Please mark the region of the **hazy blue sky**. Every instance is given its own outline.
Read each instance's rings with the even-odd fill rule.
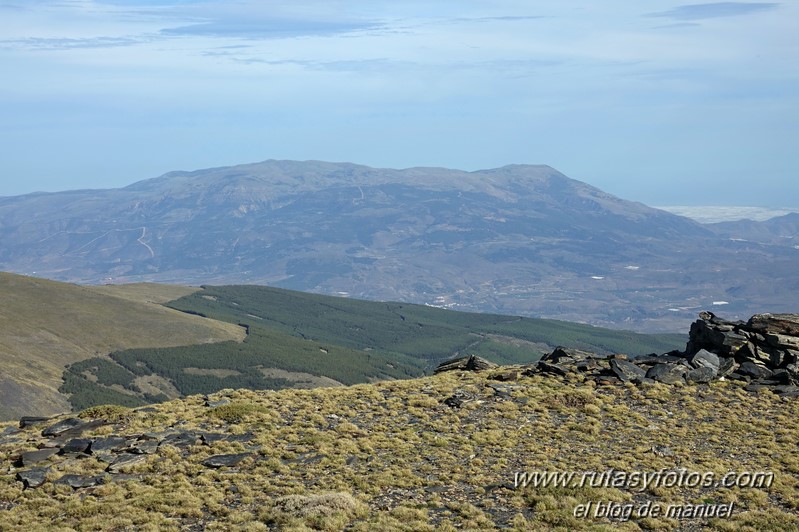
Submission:
[[[249,1],[0,0],[0,196],[43,190],[117,187],[177,169],[185,170],[275,159],[347,161],[382,167],[441,166],[472,170],[514,163],[542,163],[622,197],[652,204],[735,204],[799,207],[799,1],[683,4],[676,1],[584,0],[449,0],[433,1],[337,0]]]

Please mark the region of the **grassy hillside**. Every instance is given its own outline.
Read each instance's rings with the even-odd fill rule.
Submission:
[[[142,409],[98,408],[81,413],[82,420],[105,419],[79,432],[94,447],[119,439],[117,450],[56,454],[31,466],[20,465],[16,457],[52,441],[40,433],[56,420],[16,432],[13,426],[0,427],[0,520],[3,530],[71,529],[90,530],[353,530],[357,531],[494,530],[715,530],[724,531],[799,530],[799,458],[797,454],[799,402],[764,392],[752,395],[732,380],[697,386],[596,386],[595,382],[538,375],[500,383],[489,373],[450,372],[426,378],[324,389],[268,391],[228,390],[207,398],[194,396]],[[518,473],[546,472],[679,474],[712,475],[712,485],[663,482],[643,486],[631,483],[554,486],[517,485]],[[645,506],[662,508],[730,508],[731,516],[719,518],[624,516],[625,507],[635,512]],[[33,469],[44,475],[41,486],[25,489],[18,477]],[[771,484],[746,483],[739,473],[770,473]],[[621,511],[614,516],[596,515],[597,504],[613,503]],[[730,472],[736,472],[734,485],[723,487],[716,483]],[[574,514],[591,503],[587,518]],[[447,400],[460,397],[460,407]]]
[[[686,338],[676,334],[650,335],[607,329],[560,321],[525,318],[504,315],[458,312],[428,306],[391,302],[385,303],[327,296],[261,286],[205,286],[203,292],[196,292],[171,303],[170,307],[211,317],[215,319],[276,330],[296,336],[355,348],[406,354],[425,361],[425,369],[430,369],[436,362],[468,349],[471,353],[487,355],[500,363],[529,362],[557,345],[561,345],[604,353],[624,353],[635,355],[666,351],[684,347]],[[522,350],[508,349],[508,345],[527,346]]]
[[[233,324],[204,319],[167,308],[157,303],[153,288],[139,285],[125,288],[124,293],[105,288],[84,287],[0,272],[0,367],[0,419],[9,419],[23,415],[50,415],[70,410],[70,406],[66,397],[58,391],[65,365],[124,348],[152,346],[177,346],[186,344],[241,340],[244,334],[242,329]],[[159,286],[156,291],[173,298],[186,295],[196,290],[192,288]]]
[[[228,342],[201,346],[135,349],[110,353],[111,361],[90,359],[68,367],[62,392],[71,394],[70,399],[76,410],[107,402],[132,406],[148,401],[200,393],[209,393],[225,388],[278,389],[288,387],[308,387],[323,384],[349,384],[417,376],[431,372],[440,361],[465,353],[481,355],[498,363],[532,363],[559,344],[603,353],[622,352],[632,355],[666,351],[684,346],[685,338],[678,335],[645,335],[550,320],[540,320],[499,315],[457,312],[420,305],[373,302],[311,294],[261,286],[206,286],[202,291],[194,292],[167,304],[176,310],[245,326],[249,334],[243,343]],[[152,384],[148,392],[142,388],[143,381]]]
[[[163,304],[176,299],[187,296],[197,291],[199,287],[194,287],[162,284],[158,283],[128,283],[130,284],[112,285],[86,286],[86,288],[98,293],[114,296],[136,302]]]

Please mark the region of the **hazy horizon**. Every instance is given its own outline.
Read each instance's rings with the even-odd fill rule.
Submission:
[[[233,165],[270,159],[345,161],[385,168],[436,166],[470,171],[513,164],[547,164],[574,178],[628,200],[667,205],[743,205],[775,208],[799,204],[799,71],[795,68],[799,39],[793,23],[799,16],[799,4],[780,2],[728,2],[685,4],[673,1],[629,2],[456,2],[420,3],[298,1],[288,2],[158,0],[0,1],[0,63],[7,74],[0,84],[2,167],[0,197],[40,191],[119,187],[174,171]]]
[[[743,220],[763,221],[793,213],[799,213],[799,208],[779,207],[772,208],[756,207],[741,205],[694,205],[668,206],[650,205],[653,207],[695,220],[701,223],[712,223]]]

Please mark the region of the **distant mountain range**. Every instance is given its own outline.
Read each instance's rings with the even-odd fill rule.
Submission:
[[[782,247],[792,247],[799,250],[799,213],[791,213],[786,215],[776,217],[763,221],[742,220],[729,222],[722,222],[711,225],[711,229],[718,234],[736,240],[743,240]]]
[[[642,331],[684,331],[700,309],[721,305],[730,319],[767,311],[794,311],[799,278],[796,220],[791,214],[780,221],[706,225],[640,204],[623,200],[543,166],[516,165],[474,172],[436,168],[378,169],[346,163],[270,161],[190,172],[174,172],[120,189],[39,193],[0,199],[0,269],[81,283],[109,283],[149,281],[185,284],[264,284],[326,294],[420,303],[456,309],[553,318]]]

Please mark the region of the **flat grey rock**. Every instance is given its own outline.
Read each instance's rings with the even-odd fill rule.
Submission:
[[[193,432],[178,432],[167,436],[159,443],[162,445],[170,445],[181,448],[188,447],[202,442],[202,436]]]
[[[43,430],[41,435],[49,437],[65,436],[77,437],[84,431],[106,425],[106,421],[101,419],[97,420],[86,421],[76,418],[68,418]]]
[[[4,437],[15,435],[20,433],[21,431],[18,429],[12,426],[7,426],[1,431],[0,432],[0,438],[6,438]]]
[[[443,403],[448,406],[452,408],[459,408],[466,402],[474,399],[473,395],[467,392],[460,390],[456,390],[453,395],[445,399],[444,399]]]
[[[757,314],[751,317],[747,325],[753,330],[764,333],[778,334],[792,336],[799,336],[799,314]]]
[[[78,418],[68,418],[46,428],[42,432],[42,436],[51,437],[58,436],[68,431],[84,425],[86,422]]]
[[[236,454],[227,454],[211,456],[202,462],[204,466],[213,468],[230,467],[235,466],[247,458],[251,457],[252,453],[238,453]]]
[[[90,487],[103,484],[104,480],[102,476],[90,476],[74,474],[68,474],[61,477],[54,482],[54,484],[61,484],[68,485],[75,489]]]
[[[116,473],[121,472],[125,469],[144,462],[147,460],[148,455],[142,454],[123,453],[118,455],[115,459],[105,470],[111,473]]]
[[[129,452],[137,454],[152,454],[156,453],[158,448],[160,444],[160,440],[145,440],[143,441],[138,441],[131,445],[128,449]]]
[[[21,454],[19,462],[22,467],[27,467],[46,460],[53,456],[59,452],[59,448],[46,448],[25,452]]]
[[[49,421],[53,418],[46,417],[30,416],[25,416],[20,418],[19,424],[19,428],[27,428],[25,427],[40,425]]]
[[[123,448],[128,444],[128,440],[124,437],[120,437],[110,436],[112,437],[98,438],[94,439],[91,443],[89,450],[92,454],[118,450]]]
[[[542,360],[549,362],[560,363],[562,360],[566,362],[573,362],[594,359],[604,358],[603,356],[586,351],[560,346],[558,346],[550,353],[544,356]]]

